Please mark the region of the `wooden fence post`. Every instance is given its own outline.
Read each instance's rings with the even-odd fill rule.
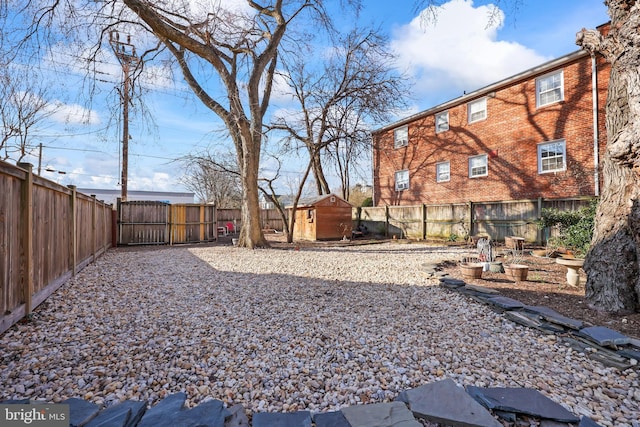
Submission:
[[[117,218],[116,222],[117,226],[117,243],[118,245],[122,244],[122,204],[122,200],[119,196],[117,199]]]
[[[427,235],[427,206],[423,202],[422,207],[422,239],[426,241]]]
[[[199,229],[199,241],[204,243],[205,239],[205,206],[202,202],[199,207],[199,222],[200,220]]]
[[[33,165],[26,163],[18,163],[18,167],[26,170],[27,174],[25,180],[22,185],[20,213],[23,222],[22,225],[21,236],[23,252],[24,271],[23,282],[23,295],[25,306],[25,315],[29,315],[32,310],[33,284],[33,192]]]
[[[92,241],[92,262],[95,262],[96,258],[97,246],[97,223],[96,225],[97,219],[97,202],[96,195],[91,195],[92,199],[92,211],[91,215],[92,217],[91,221],[92,225],[92,237],[91,235]]]
[[[540,220],[542,216],[543,198],[539,196],[537,206],[537,219]],[[544,245],[546,245],[546,242],[543,242],[543,229],[539,227],[537,227],[537,244]]]
[[[385,205],[385,237],[389,237],[390,219],[390,213],[389,206],[387,205]]]
[[[470,237],[476,234],[473,228],[474,227],[473,214],[473,207],[474,203],[470,201],[469,204],[469,212],[468,210],[469,218],[469,235]]]
[[[77,189],[75,185],[68,185],[68,187],[71,191],[70,199],[70,255],[72,275],[75,276],[77,273],[77,215],[76,211],[77,203]]]

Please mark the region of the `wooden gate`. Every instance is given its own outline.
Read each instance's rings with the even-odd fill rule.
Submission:
[[[170,214],[171,235],[170,238],[170,244],[189,243],[204,242],[216,240],[217,236],[216,217],[216,212],[213,205],[190,204],[177,204],[171,205]]]
[[[132,201],[122,202],[118,201],[118,245],[142,245],[190,243],[212,241],[217,238],[215,206],[211,205],[187,204],[178,204],[172,205],[166,202],[146,201]]]

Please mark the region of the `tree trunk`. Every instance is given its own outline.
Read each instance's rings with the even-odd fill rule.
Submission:
[[[242,157],[239,158],[242,186],[242,207],[241,211],[242,223],[241,231],[239,235],[238,246],[250,248],[266,247],[270,246],[266,239],[262,230],[261,217],[261,211],[259,201],[258,176],[261,143],[260,136],[248,129],[250,127],[247,122],[244,126],[240,125],[241,132],[239,132],[242,136],[240,140]]]
[[[640,35],[637,29],[640,24],[640,6],[635,0],[608,0],[607,4],[611,18],[610,31],[604,36],[595,31],[582,30],[578,35],[577,43],[587,50],[603,54],[611,64],[606,111],[607,137],[607,147],[602,166],[603,185],[602,193],[596,214],[594,234],[591,247],[583,266],[587,274],[586,297],[590,306],[597,309],[620,313],[640,310],[640,198]]]
[[[312,168],[313,173],[316,183],[318,195],[329,194],[331,192],[330,188],[323,171],[320,153],[319,150],[314,150],[316,149],[312,148],[308,151],[310,152]]]
[[[637,173],[627,167],[619,165],[607,155],[603,161],[603,174],[604,182],[602,195],[596,212],[595,227],[591,248],[585,260],[584,269],[587,273],[586,298],[591,307],[601,310],[621,313],[639,310],[640,280],[638,274],[640,270],[638,253],[640,230],[640,206],[639,202],[640,180]]]

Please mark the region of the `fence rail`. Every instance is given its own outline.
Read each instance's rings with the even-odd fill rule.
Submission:
[[[74,186],[64,187],[33,174],[31,164],[20,164],[18,168],[0,160],[0,333],[30,313],[68,279],[107,250],[112,245],[112,207],[76,191]]]

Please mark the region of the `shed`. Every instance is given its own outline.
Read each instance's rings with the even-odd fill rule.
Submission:
[[[297,207],[295,214],[294,239],[301,240],[321,240],[342,239],[344,236],[351,237],[352,229],[352,205],[340,197],[334,194],[327,194],[304,203]]]

